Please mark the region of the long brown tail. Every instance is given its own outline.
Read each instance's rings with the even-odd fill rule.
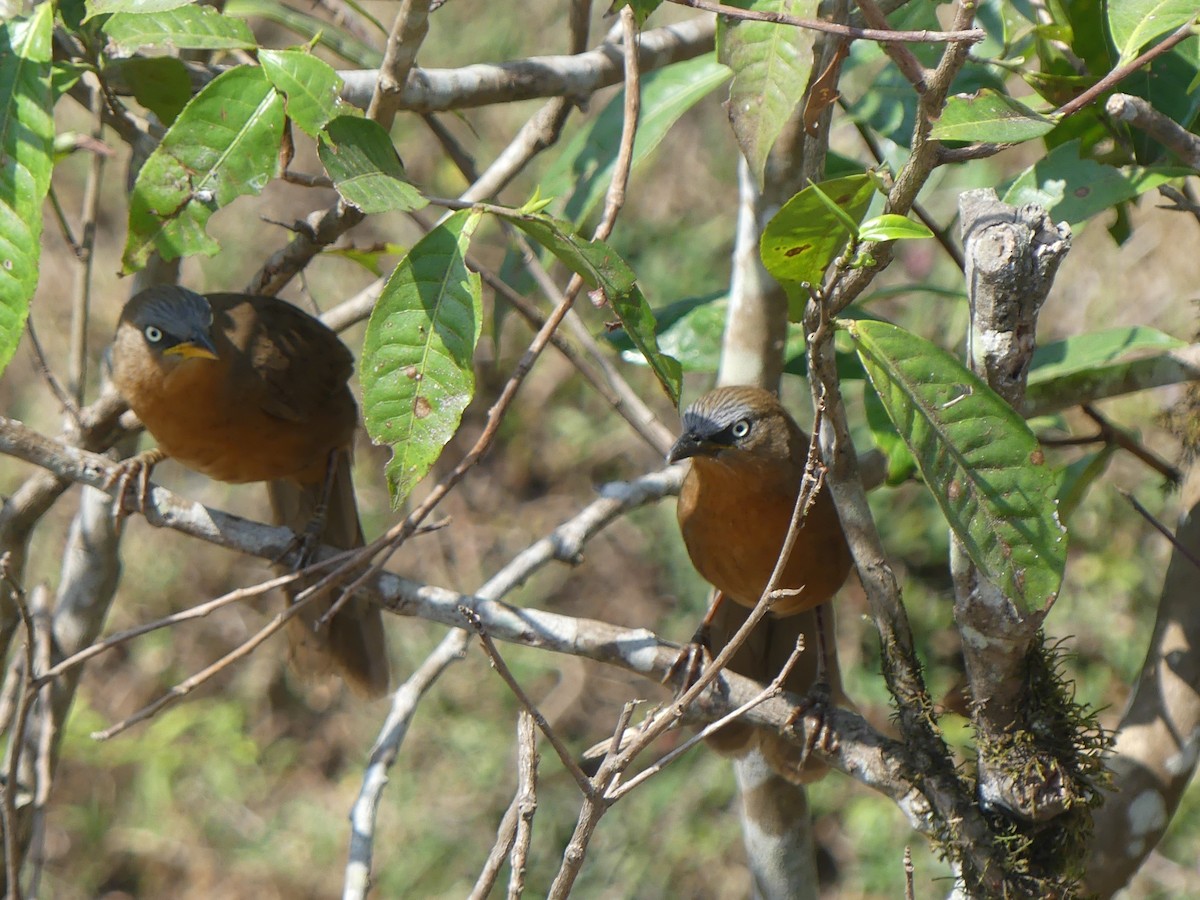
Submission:
[[[380,609],[362,597],[352,596],[325,628],[319,628],[317,623],[336,599],[336,595],[309,604],[287,623],[293,667],[303,674],[322,674],[333,670],[338,671],[357,695],[374,698],[386,693],[389,686],[389,670]],[[321,542],[344,550],[363,546],[364,540],[358,517],[348,453],[338,453],[331,478]],[[325,484],[303,485],[286,479],[267,483],[275,523],[288,527],[302,535],[317,515]],[[316,579],[299,581],[287,590],[289,600]],[[284,567],[276,567],[281,572],[289,571]]]

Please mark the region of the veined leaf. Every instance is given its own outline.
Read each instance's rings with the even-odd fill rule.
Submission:
[[[391,445],[393,454],[385,469],[393,504],[398,505],[427,473],[458,428],[462,414],[474,395],[473,355],[482,325],[481,284],[479,275],[466,269],[465,253],[482,214],[465,209],[449,217],[414,246],[391,274],[368,322],[360,368],[366,429],[376,443]]]
[[[119,13],[112,15],[104,25],[103,30],[119,49],[127,54],[147,46],[170,47],[181,49],[254,49],[257,44],[249,28],[243,21],[223,15],[210,7],[188,4],[161,11],[142,13]]]
[[[730,91],[728,110],[735,136],[757,183],[762,185],[767,157],[807,87],[813,63],[814,31],[759,21],[737,20],[718,17],[717,58],[734,71],[734,78]],[[818,0],[730,0],[730,5],[760,11],[784,13],[800,17],[816,18]]]
[[[1199,12],[1195,0],[1110,0],[1105,4],[1110,32],[1114,43],[1120,53],[1117,65],[1121,65],[1134,59],[1144,47],[1156,38],[1176,29],[1187,22],[1196,19]]]
[[[602,200],[607,190],[618,153],[623,124],[624,92],[612,99],[587,127],[576,133],[549,167],[540,185],[541,194],[547,197],[568,197],[563,215],[578,225],[584,221]],[[681,116],[731,76],[728,68],[716,62],[714,53],[675,64],[644,75],[641,86],[641,113],[634,145],[632,164],[635,168],[650,155]]]
[[[276,90],[286,96],[286,113],[301,130],[315,138],[328,122],[343,111],[339,96],[343,83],[332,67],[309,53],[298,50],[273,50],[261,49],[258,55],[260,64]]]
[[[1037,138],[1051,131],[1056,124],[1055,120],[1036,112],[1012,98],[986,87],[973,96],[954,96],[949,98],[939,120],[934,124],[931,135],[938,140],[965,141],[982,141],[998,143],[1016,143]]]
[[[101,14],[128,13],[157,13],[177,8],[193,2],[193,0],[88,0],[85,4],[86,12],[85,22]]]
[[[37,6],[30,17],[0,23],[0,261],[0,371],[9,363],[24,329],[31,298],[38,283],[42,205],[49,189],[54,149],[53,95],[51,84],[51,44],[54,10],[49,3]]]
[[[1145,354],[1149,351],[1163,351],[1187,346],[1187,342],[1147,326],[1134,326],[1117,328],[1079,335],[1038,347],[1033,356],[1028,380],[1030,384],[1043,383],[1069,375],[1113,364],[1139,354]]]
[[[1055,220],[1064,220],[1074,229],[1096,214],[1175,178],[1181,178],[1195,173],[1183,168],[1127,166],[1119,168],[1079,158],[1080,142],[1075,140],[1060,145],[1016,178],[1002,197],[1003,202],[1014,206],[1035,203],[1043,207]]]
[[[204,230],[211,214],[243,194],[258,194],[278,171],[278,155],[284,124],[283,100],[258,66],[238,66],[215,78],[187,105],[141,169],[130,200],[129,231],[123,259],[126,271],[140,269],[153,249],[167,259],[196,253],[215,254],[220,247]]]
[[[657,343],[655,318],[651,309],[636,282],[636,276],[622,258],[604,241],[586,239],[576,233],[570,224],[544,214],[523,214],[496,210],[496,214],[509,221],[551,252],[581,278],[589,290],[600,293],[617,315],[627,334],[643,355],[673,403],[679,404],[682,373],[678,361],[662,352]]]
[[[423,208],[428,203],[417,189],[406,181],[403,165],[387,132],[375,121],[357,116],[343,115],[330,120],[321,133],[317,153],[343,199],[368,214],[397,210],[409,211]]]
[[[1057,595],[1064,571],[1067,539],[1057,514],[1058,475],[1046,464],[1038,442],[1023,419],[985,383],[946,351],[896,326],[879,321],[861,320],[844,324],[890,419],[907,445],[950,526],[981,573],[1025,612],[1041,609]]]
[[[1170,352],[1188,345],[1184,342],[1151,328],[1136,326],[1076,336],[1038,348],[1033,357],[1024,406],[1026,414],[1046,412],[1077,405],[1079,398],[1100,398],[1176,381],[1190,380],[1189,367],[1183,366],[1168,357]]]
[[[819,286],[826,269],[846,245],[851,233],[844,220],[828,208],[825,201],[831,200],[856,223],[866,212],[875,189],[869,175],[859,174],[830,180],[804,189],[787,201],[765,227],[760,240],[760,251],[765,268],[788,290],[791,305],[790,318],[795,321],[802,315],[806,296],[799,287],[806,283]]]

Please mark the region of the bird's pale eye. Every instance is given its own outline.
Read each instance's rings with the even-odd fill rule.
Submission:
[[[736,439],[741,439],[746,437],[751,431],[751,422],[747,419],[743,419],[736,422],[731,428],[731,434]]]
[[[155,344],[159,343],[163,337],[163,332],[157,326],[149,325],[144,328],[144,334],[146,338],[150,343]]]

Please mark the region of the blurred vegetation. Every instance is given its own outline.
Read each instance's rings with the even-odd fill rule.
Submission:
[[[284,665],[282,641],[273,641],[185,703],[104,744],[89,735],[136,709],[261,627],[274,608],[262,601],[140,639],[90,662],[70,720],[46,831],[44,897],[317,898],[340,892],[349,810],[385,706],[354,703],[337,685],[298,683]],[[550,352],[538,363],[482,466],[441,507],[450,527],[409,542],[390,567],[465,592],[592,497],[598,484],[655,469],[662,462],[619,422],[561,359]],[[513,793],[515,700],[478,652],[446,673],[421,706],[385,793],[376,843],[377,897],[462,897],[473,883]],[[1068,575],[1047,630],[1066,644],[1078,696],[1114,724],[1144,655],[1168,548],[1118,492],[1129,491],[1168,522],[1176,499],[1148,469],[1120,454],[1074,514]],[[747,886],[730,766],[698,748],[615,807],[602,823],[576,888],[578,897],[741,897]],[[735,152],[717,92],[692,109],[635,177],[614,245],[629,260],[654,306],[725,289],[736,202]],[[1144,200],[1130,210],[1131,238],[1119,247],[1098,220],[1079,232],[1040,321],[1043,341],[1078,332],[1083,323],[1150,325],[1187,340],[1196,330],[1194,261],[1179,245],[1197,246],[1197,225]],[[681,547],[671,502],[616,523],[591,544],[581,565],[541,571],[511,601],[655,630],[681,642],[690,636],[707,592]],[[949,873],[891,803],[836,772],[810,790],[827,897],[901,897],[904,847],[913,848],[918,897],[945,894]],[[898,573],[934,697],[952,694],[961,676],[948,573],[946,526],[925,489],[912,483],[873,492],[872,506]],[[154,532],[135,516],[126,526],[123,581],[108,633],[149,620],[265,576],[266,567],[171,533]],[[627,697],[663,698],[664,692],[617,669],[506,646],[504,656],[573,749],[605,739]],[[431,68],[562,51],[564,4],[538,0],[500,14],[486,0],[456,0],[437,10],[420,61]],[[199,290],[236,289],[289,234],[264,222],[291,222],[333,196],[275,182],[254,205],[217,212],[210,227],[225,248],[219,256],[184,261],[182,282]],[[947,346],[960,344],[968,322],[964,301],[951,295],[902,293],[910,285],[961,292],[961,274],[931,240],[908,244],[878,284],[870,307]],[[874,725],[886,727],[890,713],[864,597],[854,585],[838,605],[840,650],[848,691]],[[551,754],[544,751],[528,883],[531,896],[545,892],[575,823],[578,791]],[[124,237],[123,157],[111,160],[100,209],[92,346],[104,345],[126,292],[115,275]],[[1127,894],[1132,898],[1183,896],[1200,837],[1200,790],[1192,786],[1159,850]],[[65,359],[67,305],[75,263],[49,216],[34,323],[51,362]],[[508,315],[480,352],[479,391],[444,459],[454,463],[482,428],[486,410],[529,338],[524,326]],[[432,194],[452,197],[466,184],[415,117],[402,117],[392,132],[411,178]],[[7,413],[52,433],[60,413],[24,344],[0,385],[0,404]],[[472,110],[442,120],[479,160],[491,160],[538,103]],[[971,168],[943,170],[928,205],[935,219],[950,221],[959,190],[1009,179],[1031,162],[1027,146]],[[370,271],[327,253],[284,295],[326,307],[374,280]],[[228,488],[166,464],[155,477],[206,503],[261,519],[265,509],[260,487]],[[394,521],[381,476],[387,453],[362,442],[356,473],[368,536]],[[398,678],[403,679],[439,639],[443,629],[418,620],[390,618],[388,637]],[[1178,450],[1143,396],[1110,401],[1104,411],[1170,459]],[[55,581],[71,504],[58,504],[35,545],[27,582]],[[65,210],[77,209],[90,159],[77,153],[56,166],[53,188]],[[847,101],[888,115],[886,85],[864,64],[845,84]],[[373,217],[354,238],[409,246],[420,233],[395,214]],[[630,365],[624,373],[668,421],[673,414],[646,371]],[[498,269],[505,252],[501,236],[489,225],[474,251]],[[530,195],[549,159],[538,162],[505,192],[511,203]],[[31,471],[6,458],[0,461],[0,491],[12,491]],[[603,107],[613,91],[598,94],[567,126],[564,142]],[[62,104],[59,130],[88,130],[87,116]],[[270,25],[255,25],[262,42],[285,47],[293,38]],[[784,390],[797,409],[807,406],[807,389],[792,377]],[[697,373],[685,382],[687,399],[708,387],[712,376]],[[853,388],[847,392],[864,447],[870,443]],[[369,1],[363,7],[388,22],[395,4]],[[947,732],[968,741],[965,720],[947,716]],[[834,134],[834,146],[857,146],[849,126]],[[583,309],[591,327],[602,332],[605,312]],[[317,165],[302,152],[293,168]],[[1061,451],[1057,464],[1083,451]]]

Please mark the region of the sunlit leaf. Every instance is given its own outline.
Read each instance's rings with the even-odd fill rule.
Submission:
[[[1112,39],[1120,54],[1119,65],[1132,61],[1145,46],[1158,37],[1176,29],[1187,22],[1197,18],[1198,12],[1195,0],[1110,0],[1105,5]]]
[[[0,371],[9,363],[23,332],[31,298],[38,283],[42,206],[50,186],[54,141],[53,96],[51,86],[51,42],[54,11],[52,4],[39,4],[29,18],[0,22]]]
[[[376,121],[355,116],[339,116],[330,121],[320,135],[318,154],[339,193],[345,200],[368,214],[397,210],[409,211],[423,208],[427,202],[418,189],[406,181],[403,165],[387,132]]]
[[[1055,221],[1066,221],[1072,228],[1076,228],[1093,216],[1169,181],[1195,173],[1183,168],[1152,168],[1136,166],[1116,167],[1081,158],[1079,141],[1071,141],[1056,148],[1016,178],[1002,197],[1002,202],[1015,206],[1033,203],[1045,208]]]
[[[252,49],[258,45],[249,28],[243,21],[223,15],[211,7],[189,4],[157,12],[141,13],[119,13],[111,16],[104,25],[103,30],[122,53],[132,53],[141,48],[150,46],[180,49]]]
[[[1046,463],[1037,440],[1022,418],[978,377],[946,351],[892,324],[861,319],[845,325],[884,408],[911,452],[922,475],[952,529],[981,573],[1024,611],[1040,610],[1058,594],[1065,564],[1067,540],[1055,508],[1059,477]]]
[[[718,17],[717,58],[734,72],[727,109],[736,139],[757,182],[762,185],[767,157],[805,91],[813,64],[814,31],[764,22]],[[730,0],[729,5],[760,11],[784,13],[803,18],[817,18],[818,0]]]
[[[865,173],[822,182],[815,188],[810,186],[791,198],[767,224],[760,240],[760,250],[763,262],[768,271],[789,290],[791,319],[796,320],[801,315],[806,297],[800,287],[804,284],[820,285],[826,269],[844,248],[852,233],[844,219],[830,210],[824,201],[831,200],[854,222],[862,220],[875,190],[871,180]]]
[[[398,505],[428,472],[458,428],[462,414],[474,395],[474,352],[482,327],[481,284],[479,275],[466,269],[465,254],[482,214],[463,210],[449,217],[412,247],[390,276],[368,322],[360,368],[365,425],[373,441],[393,448],[386,473],[393,504]]]
[[[643,355],[673,403],[678,405],[681,387],[681,368],[677,361],[660,350],[657,341],[654,314],[636,282],[636,277],[625,261],[605,241],[585,239],[573,230],[571,224],[543,214],[530,215],[500,211],[495,212],[519,228],[548,250],[571,270],[581,276],[588,289],[610,305],[628,335]]]
[[[129,228],[123,259],[125,270],[140,269],[153,249],[167,259],[199,253],[211,255],[220,247],[205,231],[211,214],[244,194],[258,194],[277,173],[284,120],[283,98],[275,90],[259,66],[242,66],[227,71],[208,84],[184,109],[140,171],[130,199]]]
[[[329,121],[343,111],[339,95],[342,85],[341,79],[329,65],[309,53],[297,50],[282,51],[262,49],[258,55],[261,66],[275,89],[286,96],[286,113],[299,128],[314,138]]]
[[[957,95],[948,99],[940,117],[933,127],[932,134],[935,139],[950,141],[973,141],[1003,143],[1017,143],[1043,136],[1052,130],[1056,123],[1053,119],[1037,112],[1008,96],[989,89],[984,89],[972,96]]]
[[[858,239],[865,241],[881,241],[932,238],[934,234],[923,224],[895,214],[886,214],[864,221],[859,228]]]

